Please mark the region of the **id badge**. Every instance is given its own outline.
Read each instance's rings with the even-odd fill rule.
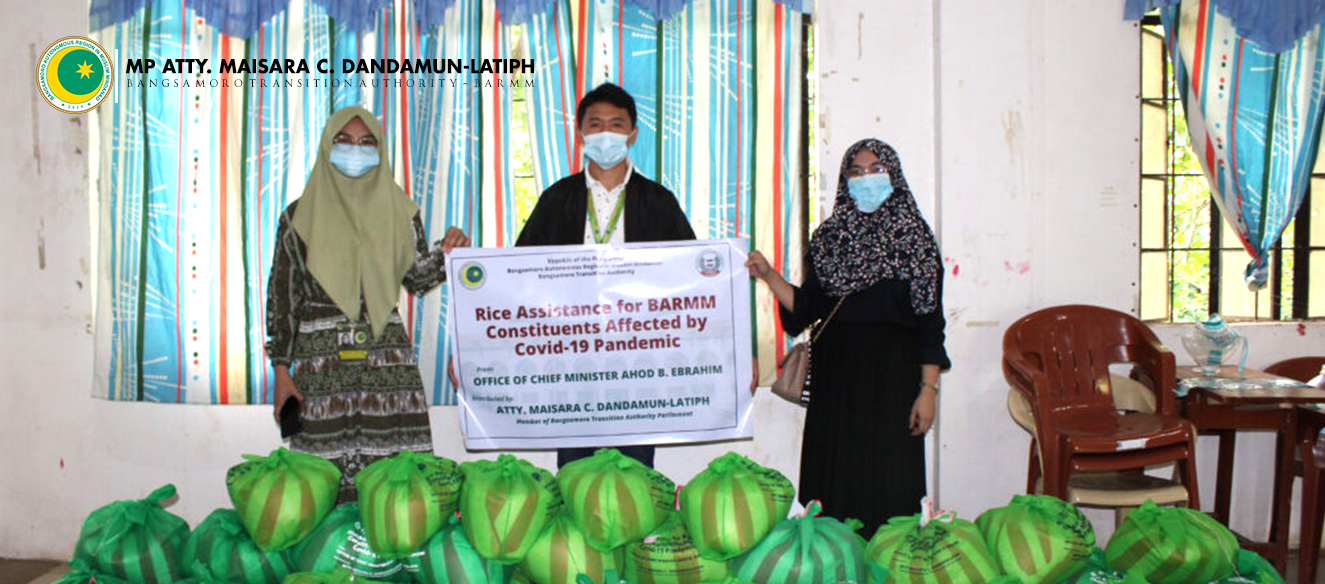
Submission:
[[[344,362],[365,360],[367,356],[366,346],[369,339],[369,333],[365,324],[361,323],[339,323],[337,327],[338,353],[340,361]]]

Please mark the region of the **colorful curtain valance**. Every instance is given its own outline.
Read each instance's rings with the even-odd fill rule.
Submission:
[[[1318,27],[1325,19],[1325,0],[1217,0],[1212,4],[1217,12],[1230,20],[1237,34],[1258,45],[1262,51],[1277,53],[1290,49],[1304,36]],[[1145,13],[1157,8],[1164,8],[1178,4],[1181,0],[1126,0],[1124,18],[1130,20],[1139,20]]]
[[[802,16],[771,0],[694,0],[665,22],[635,5],[603,0],[561,0],[520,27],[509,26],[492,0],[455,0],[436,26],[420,26],[410,15],[418,0],[392,0],[375,18],[380,24],[370,33],[357,33],[317,1],[292,0],[246,40],[225,35],[195,11],[196,5],[152,0],[126,20],[93,33],[93,38],[125,59],[275,59],[298,55],[305,59],[484,59],[526,55],[538,63],[522,92],[494,83],[516,77],[488,75],[435,84],[410,74],[351,74],[352,86],[275,86],[281,75],[254,73],[203,74],[204,84],[178,83],[195,75],[154,70],[140,76],[155,86],[126,86],[94,112],[92,185],[96,194],[96,395],[107,399],[199,403],[268,403],[272,373],[264,354],[266,293],[275,227],[280,211],[300,194],[315,153],[314,145],[331,111],[346,105],[363,105],[380,117],[398,183],[418,203],[429,238],[438,239],[448,226],[461,227],[482,247],[511,246],[540,190],[581,167],[574,134],[574,114],[579,95],[606,80],[622,85],[635,96],[639,109],[639,136],[630,153],[638,170],[676,192],[699,237],[749,237],[792,281],[798,281],[804,241]],[[446,286],[400,304],[401,314],[410,325],[423,378],[435,404],[455,404],[447,376]],[[756,299],[757,352],[766,383],[786,345],[775,315],[775,300],[761,288]],[[522,177],[516,161],[530,159],[532,179]],[[516,126],[515,107],[528,112],[527,126]]]
[[[209,25],[227,36],[247,39],[276,14],[285,10],[291,4],[300,0],[194,0],[180,3],[183,8],[191,11]],[[316,3],[330,18],[354,32],[369,32],[384,24],[381,12],[392,4],[392,0],[305,0]],[[89,13],[90,29],[95,31],[124,22],[149,4],[149,0],[92,0]],[[546,13],[565,0],[495,0],[495,11],[505,23],[523,24],[534,16]],[[424,27],[442,25],[447,11],[458,0],[409,0],[409,10],[413,20]],[[614,0],[623,9],[627,4],[640,9],[656,20],[668,20],[697,0]],[[814,0],[771,0],[794,11],[807,14],[812,12]],[[588,1],[576,0],[583,12]]]

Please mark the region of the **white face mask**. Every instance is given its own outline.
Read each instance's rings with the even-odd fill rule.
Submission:
[[[347,144],[332,144],[329,156],[329,162],[343,174],[352,178],[357,178],[362,176],[372,169],[380,164],[380,156],[378,150],[375,146],[359,146]]]
[[[629,135],[608,131],[604,131],[583,136],[584,148],[584,154],[600,167],[604,169],[609,169],[618,165],[627,157]]]

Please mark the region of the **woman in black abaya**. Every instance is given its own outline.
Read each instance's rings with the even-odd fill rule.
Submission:
[[[800,469],[799,498],[803,504],[818,498],[829,516],[860,519],[866,524],[861,533],[868,537],[891,516],[915,514],[926,491],[923,438],[935,416],[940,371],[951,367],[944,346],[944,319],[941,300],[943,268],[934,235],[920,213],[904,177],[895,149],[879,140],[867,139],[854,144],[843,158],[833,213],[815,230],[809,246],[808,269],[801,287],[791,286],[758,251],[752,252],[746,266],[770,287],[779,302],[783,327],[792,336],[836,311],[813,346],[811,365],[812,392],[808,401]]]

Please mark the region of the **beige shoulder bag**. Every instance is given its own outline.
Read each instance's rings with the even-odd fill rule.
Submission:
[[[812,327],[809,340],[793,346],[779,365],[779,374],[771,387],[773,393],[786,401],[804,406],[810,402],[810,375],[811,347],[835,315],[847,297],[843,296],[827,317]]]

